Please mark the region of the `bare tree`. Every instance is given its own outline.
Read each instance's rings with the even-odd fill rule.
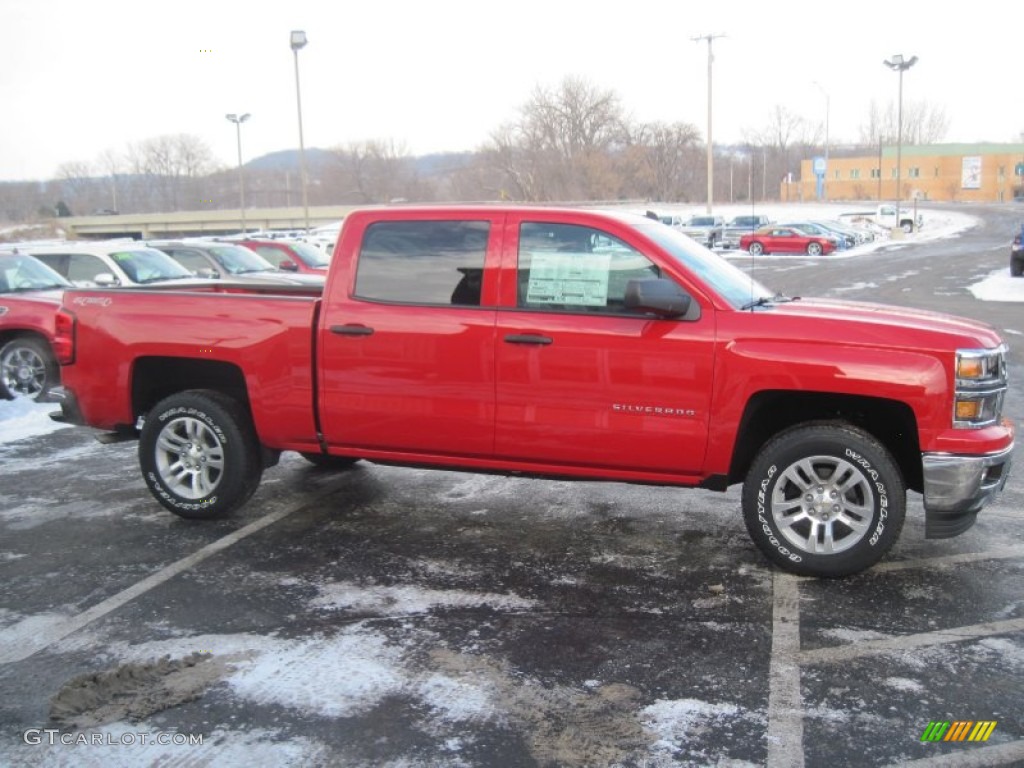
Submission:
[[[188,134],[176,134],[150,138],[129,147],[127,154],[129,162],[136,174],[145,177],[146,185],[155,196],[157,204],[164,210],[180,210],[183,203],[191,203],[190,208],[198,205],[201,195],[197,187],[199,179],[214,170],[212,152],[202,138]]]
[[[345,147],[332,150],[335,165],[324,173],[324,187],[332,198],[361,203],[384,203],[396,199],[423,199],[428,196],[417,174],[414,161],[403,144],[390,140],[373,140],[351,143]]]
[[[521,108],[519,119],[495,132],[483,152],[506,178],[507,185],[514,196],[529,200],[558,199],[592,199],[613,196],[619,184],[615,176],[612,154],[628,145],[628,132],[618,97],[614,92],[601,90],[580,78],[568,77],[553,91],[538,85],[528,102]]]
[[[621,169],[627,178],[632,177],[633,183],[623,190],[625,196],[637,195],[646,199],[661,201],[688,200],[694,195],[702,177],[698,178],[703,155],[698,145],[701,135],[695,126],[685,123],[668,124],[657,122],[637,125],[633,128],[630,145],[624,155]]]
[[[109,148],[99,154],[96,161],[98,168],[108,179],[110,195],[110,208],[115,211],[119,211],[118,190],[118,175],[124,172],[124,159],[115,149]]]
[[[943,108],[918,100],[905,100],[903,104],[902,127],[902,143],[909,145],[915,145],[935,143],[942,140],[948,132],[949,124],[949,117]],[[899,116],[898,105],[890,100],[882,109],[873,99],[869,106],[868,119],[860,126],[859,133],[860,143],[865,146],[877,146],[880,142],[884,144],[896,144],[899,131]]]

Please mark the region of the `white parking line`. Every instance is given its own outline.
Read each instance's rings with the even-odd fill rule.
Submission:
[[[798,663],[805,664],[833,663],[852,660],[866,656],[898,652],[936,645],[946,644],[1017,632],[1024,632],[1024,617],[1002,621],[998,621],[870,641],[865,641],[854,644],[801,651],[798,654]]]
[[[335,492],[335,482],[327,489],[290,507],[264,516],[236,531],[209,544],[192,554],[175,562],[79,614],[54,620],[31,616],[0,631],[0,664],[8,664],[24,660],[93,622],[120,608],[129,602],[211,557],[236,543]]]
[[[1024,544],[1006,547],[1000,547],[981,552],[971,553],[966,553],[930,558],[901,561],[894,561],[878,563],[869,570],[866,575],[880,574],[903,570],[941,567],[965,563],[970,563],[996,559],[1011,559],[1024,556]]]
[[[773,630],[769,677],[769,692],[766,767],[771,768],[803,768],[803,723],[804,711],[800,688],[802,665],[835,663],[871,655],[897,652],[935,645],[967,641],[997,635],[1024,631],[1024,618],[992,622],[846,645],[803,651],[800,645],[799,577],[776,571],[773,578]],[[973,749],[969,752],[944,755],[901,764],[942,768],[980,768],[1012,764],[1024,757],[1024,741]],[[903,570],[934,568],[991,560],[1024,557],[1024,545],[997,548],[983,552],[878,564],[869,573],[890,573]]]
[[[798,577],[776,570],[773,580],[773,606],[772,645],[769,672],[769,689],[766,768],[803,768],[803,708],[800,690],[800,668],[797,658],[800,651],[800,623]]]

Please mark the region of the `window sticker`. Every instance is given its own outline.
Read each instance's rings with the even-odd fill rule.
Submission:
[[[526,301],[531,304],[549,304],[571,306],[606,306],[608,297],[610,254],[551,252],[536,252],[531,254],[529,278]]]

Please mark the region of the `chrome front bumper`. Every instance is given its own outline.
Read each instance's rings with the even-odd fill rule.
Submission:
[[[964,532],[974,524],[977,513],[1002,490],[1009,475],[1013,449],[1013,445],[997,453],[978,456],[940,453],[922,453],[924,485],[924,505],[926,513],[926,538],[949,538]]]

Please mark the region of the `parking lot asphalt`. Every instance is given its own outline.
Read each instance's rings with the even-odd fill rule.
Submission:
[[[88,766],[168,765],[423,766],[1024,766],[1024,471],[1018,461],[1005,492],[964,536],[926,541],[920,496],[910,494],[904,534],[886,560],[864,574],[839,580],[800,579],[772,569],[749,541],[739,513],[739,494],[593,483],[569,483],[361,465],[345,472],[324,472],[289,454],[269,472],[253,500],[230,519],[208,522],[179,520],[154,502],[137,473],[134,444],[99,445],[85,429],[64,429],[0,445],[0,764]],[[922,741],[933,722],[995,723],[986,741]],[[1019,423],[1024,415],[1022,397],[1011,389],[1006,412]]]
[[[204,524],[176,519],[153,502],[135,473],[133,445],[100,446],[83,431],[68,430],[6,446],[0,516],[4,597],[0,616],[1,764],[124,765],[161,761],[227,765],[269,761],[281,765],[890,765],[945,756],[949,765],[1007,765],[1024,760],[1020,711],[1024,662],[1024,540],[1018,523],[1024,484],[1014,483],[968,534],[946,541],[924,541],[920,500],[913,500],[904,536],[888,559],[865,575],[834,581],[800,579],[771,570],[749,543],[738,516],[738,494],[515,479],[367,466],[339,474],[323,473],[292,456],[272,471],[253,502],[232,519]],[[929,721],[996,721],[985,744],[920,742]],[[202,737],[202,745],[139,743],[161,737]],[[81,675],[110,677],[83,691],[67,687]]]

